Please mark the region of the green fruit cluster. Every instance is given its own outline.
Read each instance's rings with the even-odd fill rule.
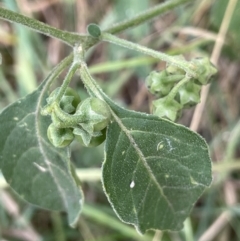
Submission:
[[[188,82],[180,86],[179,87],[176,94],[171,98],[169,94],[174,87],[175,87],[177,83],[184,79],[186,73],[182,69],[177,66],[171,64],[167,65],[165,70],[158,72],[154,71],[150,73],[146,80],[147,86],[150,92],[158,98],[157,100],[153,101],[153,114],[158,116],[164,118],[174,121],[181,115],[182,109],[192,107],[200,102],[200,93],[202,86],[207,84],[211,81],[212,77],[217,71],[208,58],[197,58],[190,61],[189,67],[196,73],[197,73],[198,79],[193,78],[189,78]],[[185,59],[181,56],[175,56],[180,60]]]
[[[55,147],[62,148],[66,147],[71,144],[74,139],[80,143],[85,146],[91,147],[100,145],[105,140],[106,136],[106,128],[111,118],[111,114],[108,105],[103,101],[97,98],[93,97],[88,98],[83,101],[81,101],[80,97],[76,91],[68,87],[63,96],[58,104],[58,107],[51,111],[52,124],[48,127],[47,134],[49,140]],[[55,101],[60,88],[56,88],[50,95],[47,99],[47,103],[50,104]],[[76,122],[79,118],[82,121]]]
[[[167,72],[168,71],[164,70],[160,72],[154,71],[152,71],[147,78],[146,81],[147,86],[149,90],[149,92],[158,97],[163,97],[167,95],[170,91],[174,85],[174,83],[173,82],[169,82],[167,76],[168,78]]]
[[[183,70],[174,65],[170,64],[168,64],[165,70],[159,72],[155,71],[152,71],[149,75],[146,80],[146,83],[150,93],[151,93],[157,97],[162,97],[167,96],[176,83],[180,81],[184,76],[185,74]],[[182,56],[177,56],[174,58],[181,60],[185,57]]]
[[[71,114],[75,113],[75,111],[78,105],[81,101],[81,99],[78,93],[73,89],[69,87],[68,86],[60,102],[60,108],[65,112],[69,114]],[[60,90],[60,86],[53,91],[47,99],[47,103],[50,103],[55,100],[56,97]]]
[[[103,101],[99,99],[94,97],[90,97],[85,100],[79,105],[78,106],[76,111],[76,115],[79,114],[84,113],[85,117],[86,117],[87,121],[82,123],[78,126],[74,128],[73,132],[77,141],[78,141],[85,146],[92,147],[100,145],[106,138],[106,128],[108,125],[111,119],[111,113],[107,104]]]

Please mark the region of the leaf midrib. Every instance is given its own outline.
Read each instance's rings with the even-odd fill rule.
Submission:
[[[119,126],[120,128],[125,134],[129,140],[133,147],[137,153],[139,157],[139,158],[138,162],[140,160],[147,171],[154,184],[158,187],[157,188],[162,196],[163,196],[169,207],[172,211],[173,213],[175,212],[173,207],[168,199],[165,195],[163,190],[161,186],[157,181],[156,177],[152,174],[152,171],[147,162],[142,152],[139,148],[133,137],[130,134],[128,130],[122,122],[120,118],[116,115],[114,111],[110,108],[113,117]]]

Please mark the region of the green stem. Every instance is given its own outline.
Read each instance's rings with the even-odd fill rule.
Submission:
[[[58,104],[59,103],[55,103],[53,109],[54,107],[54,112],[56,116],[60,121],[57,126],[59,128],[64,128],[77,126],[78,123],[82,123],[88,121],[88,120],[84,114],[79,114],[71,115],[63,111]],[[61,123],[62,122],[64,123]]]
[[[185,75],[174,75],[170,76],[167,76],[164,81],[164,82],[168,83],[173,82],[174,83],[179,81],[185,77]]]
[[[55,99],[52,100],[50,104],[49,102],[42,110],[42,114],[45,115],[51,114],[54,108],[55,104],[59,104],[70,82],[77,69],[78,69],[80,65],[81,64],[75,61],[74,60],[70,68],[69,69],[67,74],[64,80],[62,85],[61,85],[60,89],[57,94]],[[71,56],[71,61],[72,59],[72,54]],[[55,77],[53,80],[56,79]]]
[[[98,90],[98,89],[97,85],[95,81],[91,76],[87,67],[86,63],[84,59],[84,50],[82,45],[80,43],[79,45],[75,45],[74,50],[74,59],[80,66],[80,76],[89,94],[90,95],[102,99],[102,97]]]
[[[187,2],[189,2],[192,0],[171,0],[173,1],[168,1],[164,3],[158,5],[144,12],[137,15],[137,16],[125,21],[121,22],[117,24],[112,27],[108,28],[102,31],[107,32],[113,34],[115,34],[132,27],[135,27],[147,21],[152,19],[160,14],[164,13],[170,10],[175,7]]]
[[[80,64],[79,63],[74,61],[69,70],[64,80],[56,97],[55,102],[59,103],[60,102],[62,98],[65,93],[66,90],[69,85],[70,81],[71,83],[72,78],[77,70],[80,66]]]
[[[54,236],[55,238],[53,239],[60,241],[64,241],[68,240],[66,238],[66,234],[64,229],[64,225],[62,219],[62,218],[59,212],[51,212],[51,218],[53,226]]]
[[[161,60],[176,66],[184,70],[187,74],[187,75],[192,77],[197,78],[196,73],[189,67],[189,63],[187,61],[181,60],[176,59],[176,58],[160,52],[156,51],[140,45],[117,37],[107,33],[102,33],[101,38],[102,36],[102,40],[121,46],[126,48],[134,50]]]
[[[73,54],[71,54],[63,60],[53,69],[52,73],[48,78],[46,86],[43,88],[46,90],[48,90],[51,85],[53,82],[53,81],[57,79],[57,78],[64,69],[72,62],[73,58]],[[43,115],[47,115],[52,112],[51,111],[52,107],[48,104],[46,106],[45,105],[41,111],[42,116]],[[43,83],[44,85],[44,82]]]
[[[88,69],[86,63],[82,62],[80,71],[80,75],[83,82],[88,91],[91,96],[94,96],[102,100],[104,100],[104,99],[100,93],[97,85],[95,81],[90,74]]]
[[[191,78],[189,76],[185,76],[181,81],[176,84],[167,96],[167,100],[171,100],[175,98],[175,97],[178,92],[179,88],[189,81]]]
[[[49,76],[47,86],[46,84],[46,88],[49,88],[53,82],[53,81],[57,79],[58,77],[67,66],[72,62],[73,58],[73,54],[71,54],[65,58],[52,70],[52,74]]]
[[[4,19],[11,22],[19,23],[45,35],[56,38],[62,41],[71,46],[72,46],[76,43],[80,42],[84,42],[86,40],[87,36],[77,34],[61,30],[58,29],[43,23],[35,19],[33,19],[7,9],[1,8],[0,9],[0,18]]]

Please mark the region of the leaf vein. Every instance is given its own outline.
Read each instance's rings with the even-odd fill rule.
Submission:
[[[134,148],[140,159],[142,163],[147,171],[153,182],[156,186],[160,193],[163,197],[167,203],[170,209],[171,209],[173,213],[174,211],[173,207],[168,199],[165,195],[163,190],[160,184],[158,183],[156,178],[146,160],[145,157],[140,149],[132,136],[133,135],[130,135],[129,131],[125,126],[119,117],[112,111],[112,114],[114,118],[118,124],[121,129],[125,134],[128,138],[130,143],[132,143]]]

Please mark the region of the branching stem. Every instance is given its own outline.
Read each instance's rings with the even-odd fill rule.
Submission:
[[[74,61],[69,70],[63,82],[63,84],[62,84],[58,93],[55,100],[58,104],[59,103],[63,96],[68,86],[71,81],[73,76],[79,67],[80,65],[79,63]]]
[[[62,41],[71,46],[73,46],[77,43],[80,43],[85,46],[86,50],[92,46],[94,46],[99,40],[95,38],[95,39],[88,35],[81,35],[74,33],[66,31],[61,30],[54,27],[50,26],[35,19],[33,19],[18,13],[4,8],[0,8],[0,18],[4,19],[11,22],[19,23],[30,28],[34,30],[50,37],[56,38]],[[164,3],[156,6],[144,12],[143,12],[132,18],[117,24],[112,27],[105,29],[104,31],[109,33],[114,34],[118,33],[132,27],[135,27],[141,24],[158,16],[159,15],[168,11],[175,7],[187,2],[189,2],[192,0],[171,0]]]

